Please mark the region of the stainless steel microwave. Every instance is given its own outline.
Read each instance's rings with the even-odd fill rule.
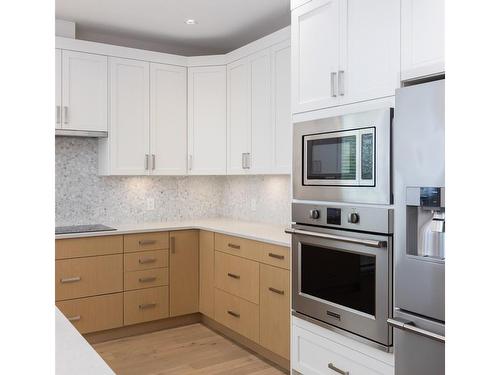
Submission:
[[[391,127],[393,116],[393,108],[382,109],[304,122],[294,124],[293,157],[293,198],[300,200],[331,201],[357,203],[388,204],[392,203],[391,180]]]

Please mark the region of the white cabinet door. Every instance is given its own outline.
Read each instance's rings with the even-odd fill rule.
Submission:
[[[62,116],[61,110],[62,112],[61,103],[61,77],[62,73],[61,66],[61,55],[62,57],[61,49],[55,49],[55,112],[55,129],[62,129],[62,121],[61,114]]]
[[[198,67],[188,68],[188,173],[202,175],[226,175],[226,66],[213,66],[211,67]]]
[[[341,7],[343,16],[341,21],[346,23],[341,28],[341,39],[343,43],[339,75],[339,93],[341,100],[341,104],[347,104],[395,95],[395,89],[400,86],[400,9],[399,0],[342,0]]]
[[[274,127],[272,115],[272,87],[271,60],[270,49],[264,51],[250,56],[248,60],[250,76],[250,154],[248,158],[249,173],[257,174],[272,173],[274,166]]]
[[[443,73],[445,69],[444,58],[444,0],[401,0],[401,79],[405,80]]]
[[[245,154],[250,152],[250,97],[251,93],[250,88],[250,83],[249,64],[247,59],[242,59],[227,65],[227,118],[228,122],[227,149],[227,160],[228,164],[227,169],[227,174],[242,174],[247,173],[248,168],[244,168],[243,161]]]
[[[150,63],[150,133],[151,175],[186,175],[187,135],[187,119],[186,112],[187,108],[186,83],[187,69],[183,67],[152,63]]]
[[[291,73],[290,50],[290,42],[286,41],[271,48],[272,77],[273,85],[273,101],[274,145],[274,162],[273,169],[274,173],[283,173],[287,174],[291,173],[291,156],[292,152],[291,148],[292,140],[291,100]]]
[[[107,60],[106,56],[63,50],[62,57],[62,128],[70,130],[99,131],[107,131],[108,111],[108,101]]]
[[[151,163],[148,157],[149,153],[149,63],[136,60],[109,57],[109,64],[110,104],[109,155],[110,166],[109,174],[118,175],[144,175],[149,173]]]
[[[338,77],[340,53],[340,33],[341,17],[340,0],[313,0],[292,11],[291,21],[292,55],[292,111],[296,113],[334,106],[339,103],[338,86]]]

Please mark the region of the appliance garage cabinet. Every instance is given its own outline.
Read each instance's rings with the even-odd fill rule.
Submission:
[[[149,331],[170,326],[201,321],[264,356],[284,368],[289,368],[290,350],[290,248],[198,229],[181,230],[60,239],[56,239],[55,281],[56,305],[81,333],[91,340],[102,335],[107,338],[122,337],[146,327]]]

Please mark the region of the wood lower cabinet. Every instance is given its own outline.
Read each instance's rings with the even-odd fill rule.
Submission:
[[[214,269],[215,265],[214,239],[214,234],[215,233],[201,230],[199,234],[199,311],[203,314],[213,319],[214,319]]]
[[[169,291],[168,286],[163,287],[151,288],[124,292],[124,324],[128,325],[165,318],[169,317]]]
[[[168,268],[158,268],[156,269],[143,270],[126,272],[124,274],[124,290],[133,290],[168,285]]]
[[[124,235],[123,238],[123,246],[124,252],[134,252],[152,250],[165,249],[169,248],[169,232],[152,232],[150,233],[144,233]]]
[[[169,284],[170,288],[170,316],[176,316],[199,312],[198,299],[199,265],[199,230],[184,230],[170,232],[170,280]]]
[[[133,253],[129,253],[124,255],[124,271],[131,271],[142,270],[167,267],[169,263],[169,257],[168,250],[153,250],[151,251],[137,252]]]
[[[123,293],[111,294],[56,302],[56,305],[60,310],[72,323],[80,333],[84,333],[93,332],[115,328],[123,326]]]
[[[266,348],[274,352],[287,359],[290,359],[290,271],[267,265],[260,264],[260,344]]]
[[[123,253],[123,236],[117,235],[111,236],[100,236],[94,237],[76,238],[56,240],[55,247],[55,251],[56,259],[65,259],[83,257],[88,257],[101,255],[118,254]]]

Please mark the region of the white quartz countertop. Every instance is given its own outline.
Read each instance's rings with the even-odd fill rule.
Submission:
[[[284,232],[286,226],[281,225],[242,221],[224,218],[215,218],[211,219],[201,219],[193,220],[135,224],[109,225],[117,230],[113,231],[95,232],[64,234],[56,235],[55,238],[60,239],[86,237],[137,233],[163,231],[169,231],[191,229],[200,229],[249,239],[289,247],[290,245],[290,235]]]
[[[90,374],[111,375],[115,374],[106,363],[60,311],[56,306],[55,311],[56,355],[56,375],[86,375]]]

